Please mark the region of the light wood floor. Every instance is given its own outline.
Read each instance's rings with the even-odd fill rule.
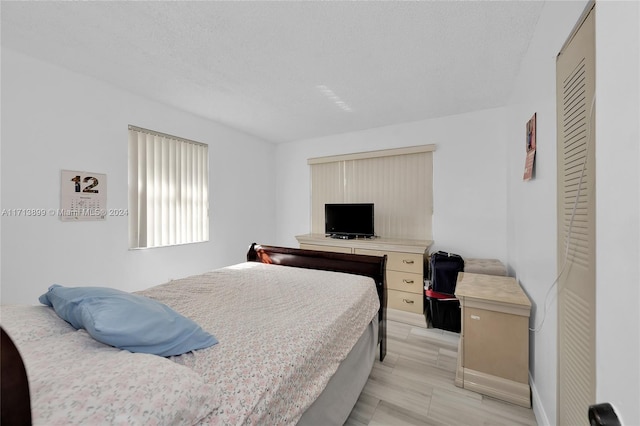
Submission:
[[[387,354],[383,362],[376,360],[371,374],[358,401],[345,425],[353,426],[368,425],[489,425],[493,426],[536,425],[535,416],[531,410],[456,387],[454,383],[459,334],[436,329],[430,329],[394,321],[387,321]]]

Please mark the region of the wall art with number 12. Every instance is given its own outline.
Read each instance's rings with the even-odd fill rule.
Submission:
[[[64,221],[80,221],[105,220],[106,216],[106,197],[107,183],[106,174],[99,173],[61,170],[61,208],[57,215]]]

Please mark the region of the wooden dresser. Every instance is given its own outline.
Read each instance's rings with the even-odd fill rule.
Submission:
[[[455,383],[461,387],[526,407],[531,407],[529,380],[529,320],[531,304],[528,298],[514,278],[462,272],[458,274],[455,295],[460,301],[462,313],[462,323]]]
[[[388,308],[419,314],[423,314],[424,263],[432,240],[415,240],[382,238],[362,239],[334,239],[321,234],[305,234],[296,237],[302,249],[358,254],[379,256],[387,255],[386,277],[388,293]]]

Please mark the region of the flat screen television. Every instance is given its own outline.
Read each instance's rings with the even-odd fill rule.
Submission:
[[[343,203],[341,204],[325,204],[325,234],[334,238],[346,238],[366,237],[370,238],[375,236],[374,229],[374,203]]]

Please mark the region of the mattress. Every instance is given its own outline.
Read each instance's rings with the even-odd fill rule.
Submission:
[[[162,302],[195,321],[218,338],[219,343],[213,347],[176,357],[173,360],[194,370],[219,391],[219,407],[202,423],[217,424],[295,424],[322,392],[333,375],[372,321],[377,318],[379,301],[373,280],[364,276],[251,262],[247,262],[207,273],[174,281],[139,293]]]

